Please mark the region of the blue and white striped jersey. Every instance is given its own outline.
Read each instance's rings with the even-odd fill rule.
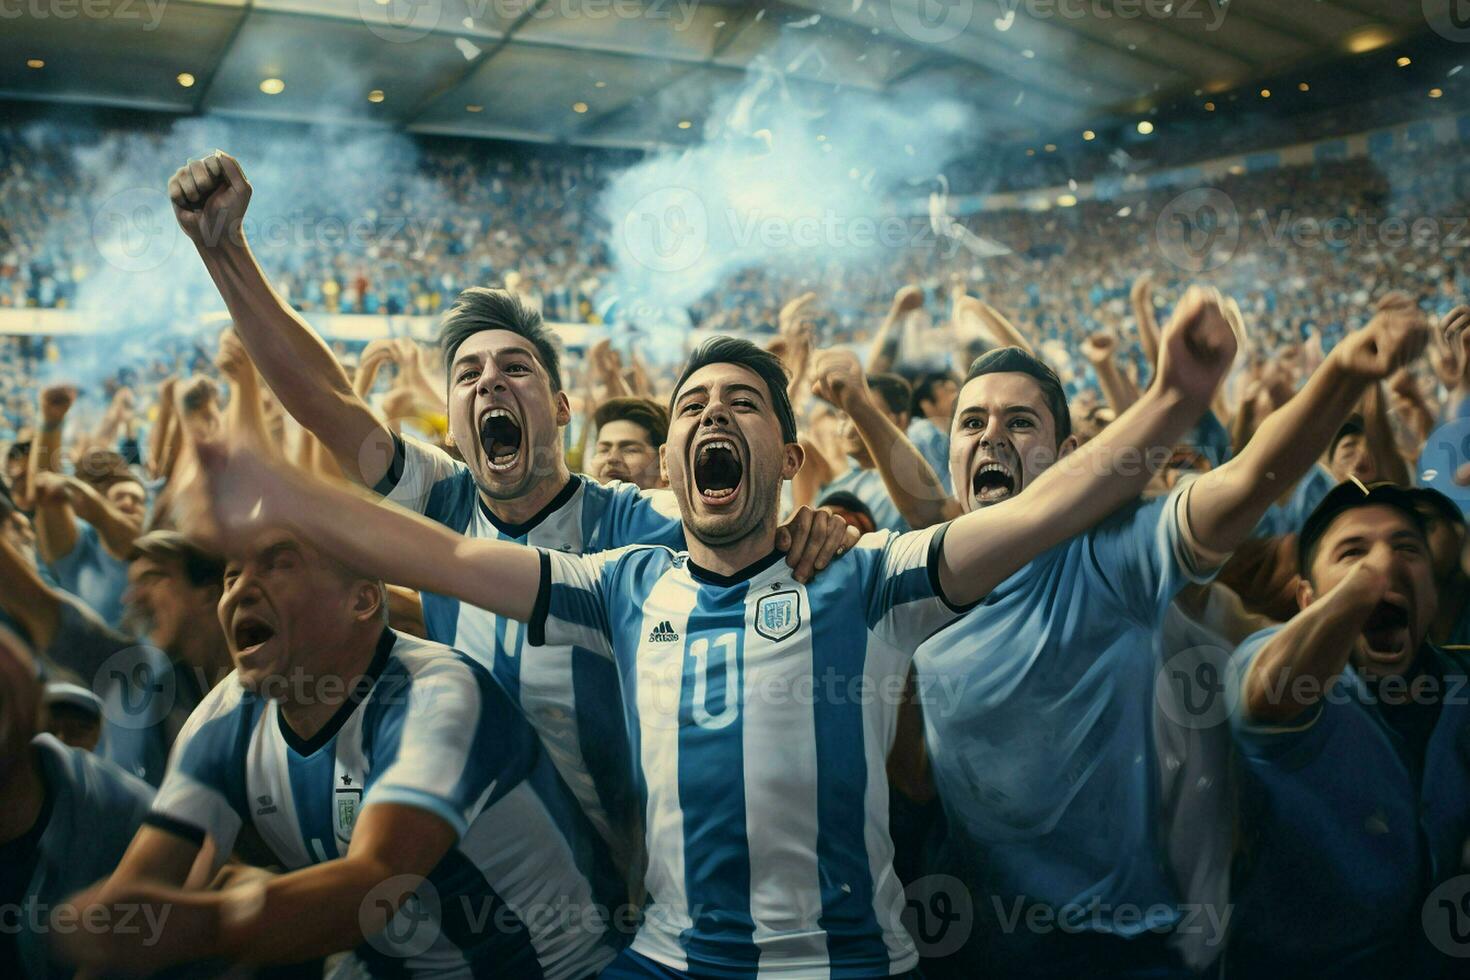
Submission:
[[[648,843],[647,889],[652,901],[632,949],[672,969],[704,976],[876,976],[912,969],[918,957],[900,921],[903,887],[892,870],[886,768],[912,651],[922,639],[958,616],[939,593],[937,563],[945,527],[916,532],[869,534],[807,586],[799,585],[776,553],[731,578],[712,574],[665,547],[633,547],[590,557],[542,551],[542,585],[529,629],[531,643],[575,644],[613,659],[619,671]]]
[[[211,838],[227,854],[247,823],[284,868],[292,871],[346,855],[355,823],[364,808],[388,802],[422,808],[446,820],[459,839],[385,930],[355,951],[367,972],[377,975],[578,978],[597,972],[615,953],[604,928],[597,927],[590,855],[573,853],[557,821],[582,818],[544,758],[528,725],[481,666],[454,650],[385,629],[371,666],[329,724],[308,742],[295,735],[280,714],[278,702],[244,689],[233,674],[216,686],[194,712],[177,743],[147,822],[193,839]]]
[[[543,649],[528,664],[522,656],[525,636],[521,624],[449,597],[423,594],[425,626],[432,640],[454,646],[486,666],[531,722],[559,772],[622,868],[633,866],[641,832],[636,823],[637,806],[631,792],[629,748],[616,695],[617,674],[603,658],[576,654],[572,646]],[[388,499],[469,537],[511,541],[571,553],[593,553],[635,544],[658,544],[682,548],[685,541],[675,499],[668,491],[644,492],[630,484],[600,485],[577,474],[542,512],[523,525],[501,524],[483,503],[469,468],[445,453],[411,438],[400,438],[393,467],[376,489]]]

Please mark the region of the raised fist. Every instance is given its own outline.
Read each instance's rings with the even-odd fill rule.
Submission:
[[[1095,365],[1105,363],[1113,357],[1117,346],[1117,340],[1109,333],[1100,331],[1091,334],[1084,341],[1082,345],[1083,354],[1089,362]]]
[[[43,389],[40,398],[40,409],[43,423],[50,425],[60,424],[74,403],[77,395],[76,387],[68,385],[55,385]]]
[[[1236,335],[1228,320],[1221,295],[1216,289],[1193,286],[1186,293],[1176,308],[1160,339],[1159,378],[1164,385],[1181,393],[1192,402],[1201,406],[1208,405],[1217,387],[1228,373],[1238,350]]]
[[[856,355],[846,350],[825,350],[815,355],[811,368],[813,394],[836,407],[851,414],[851,406],[869,397],[865,374]]]
[[[1404,292],[1392,292],[1379,301],[1376,314],[1366,327],[1348,336],[1334,348],[1332,354],[1343,368],[1356,377],[1369,382],[1381,381],[1411,362],[1425,349],[1430,337],[1427,320],[1412,299]]]
[[[231,245],[243,245],[242,222],[253,190],[234,157],[217,150],[201,160],[190,160],[171,177],[168,183],[168,191],[179,226],[198,248],[209,249]]]
[[[910,285],[900,288],[894,296],[893,305],[894,310],[899,313],[906,313],[921,308],[924,303],[924,293],[919,287]]]

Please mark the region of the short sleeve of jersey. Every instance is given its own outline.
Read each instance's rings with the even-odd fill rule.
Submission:
[[[455,651],[420,662],[402,685],[380,683],[367,707],[372,768],[362,806],[383,803],[403,804],[432,812],[448,822],[461,837],[482,809],[519,784],[533,757],[532,733],[484,668]]]
[[[541,579],[536,602],[528,628],[528,642],[536,646],[576,646],[610,657],[614,656],[608,603],[612,571],[625,550],[586,555],[577,555],[541,549]]]
[[[1316,755],[1328,736],[1332,720],[1327,710],[1326,699],[1319,700],[1288,721],[1276,723],[1258,723],[1247,717],[1244,708],[1244,682],[1253,663],[1273,636],[1284,627],[1277,625],[1260,631],[1246,638],[1236,650],[1232,658],[1232,682],[1237,685],[1240,695],[1237,709],[1231,713],[1232,731],[1238,748],[1247,760],[1264,761],[1293,766],[1306,762]],[[1280,692],[1280,697],[1290,697],[1290,686]]]
[[[618,482],[604,488],[608,496],[607,508],[599,533],[585,551],[606,551],[639,544],[665,546],[679,551],[685,548],[684,532],[676,497],[671,491],[662,489],[644,491],[632,484]]]
[[[244,691],[233,674],[217,685],[193,711],[176,741],[164,778],[145,822],[201,843],[206,836],[214,841],[221,855],[231,851],[248,809],[245,781],[246,754],[255,718],[252,702],[247,706]]]
[[[1188,527],[1188,498],[1192,482],[1175,488],[1170,494],[1113,514],[1086,535],[1090,570],[1138,623],[1151,627],[1160,623],[1169,604],[1180,590],[1190,583],[1203,584],[1211,579],[1215,571],[1198,569]]]
[[[409,437],[394,435],[394,456],[385,475],[374,488],[375,492],[392,502],[441,523],[455,525],[457,515],[468,515],[475,499],[475,487],[472,475],[467,467],[441,450]]]
[[[947,523],[922,530],[902,533],[883,531],[863,536],[854,550],[856,559],[867,563],[865,578],[869,628],[886,642],[900,650],[913,650],[925,639],[963,614],[964,610],[950,604],[943,594],[939,579],[939,565]]]

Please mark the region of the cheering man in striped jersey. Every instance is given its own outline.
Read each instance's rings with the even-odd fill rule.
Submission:
[[[920,532],[870,534],[808,586],[796,583],[774,554],[779,487],[801,466],[802,456],[780,362],[747,342],[718,337],[697,350],[675,387],[663,465],[690,535],[687,553],[648,545],[578,557],[501,541],[466,539],[412,515],[277,467],[245,451],[202,447],[209,483],[198,501],[210,514],[197,525],[229,549],[259,533],[259,524],[281,524],[349,564],[527,622],[529,659],[543,642],[581,645],[617,665],[647,834],[649,910],[634,944],[609,969],[608,976],[889,976],[914,970],[917,953],[899,921],[903,894],[891,866],[885,766],[912,648],[1032,557],[1096,522],[1137,493],[1206,406],[1234,356],[1235,340],[1214,293],[1195,289],[1182,303],[1165,337],[1159,380],[1119,421],[1039,479],[1026,499],[982,510]]]

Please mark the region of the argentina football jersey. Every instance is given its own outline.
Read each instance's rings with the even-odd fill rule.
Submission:
[[[487,667],[529,719],[559,772],[622,869],[635,865],[639,832],[629,778],[629,750],[616,692],[617,674],[605,659],[578,653],[573,646],[543,649],[528,661],[523,656],[525,636],[523,625],[450,597],[422,595],[424,621],[431,640],[455,646]],[[600,485],[577,474],[542,512],[520,526],[499,522],[482,501],[470,470],[447,454],[410,438],[398,438],[395,462],[376,490],[390,501],[420,513],[468,537],[508,541],[572,553],[591,553],[643,542],[683,548],[683,532],[672,493],[640,491],[631,484]]]
[[[615,954],[594,896],[594,856],[569,844],[580,836],[559,830],[559,820],[582,817],[550,767],[528,725],[483,668],[456,651],[384,629],[371,666],[327,725],[309,740],[299,739],[284,721],[277,702],[245,689],[233,674],[216,686],[194,712],[176,744],[169,768],[146,822],[198,842],[210,837],[220,854],[228,854],[247,825],[287,871],[344,857],[363,808],[389,802],[430,811],[447,822],[458,836],[455,844],[381,934],[369,937],[355,952],[358,970],[373,975],[578,978],[597,973]]]
[[[634,547],[587,557],[542,550],[542,585],[528,630],[530,643],[574,644],[612,659],[619,671],[648,843],[647,891],[652,901],[631,949],[665,967],[702,976],[875,976],[910,970],[918,957],[901,923],[902,886],[893,871],[886,764],[912,651],[920,640],[957,617],[938,589],[941,526],[918,532],[869,534],[807,586],[797,583],[777,553],[730,578],[711,573],[666,547]]]

